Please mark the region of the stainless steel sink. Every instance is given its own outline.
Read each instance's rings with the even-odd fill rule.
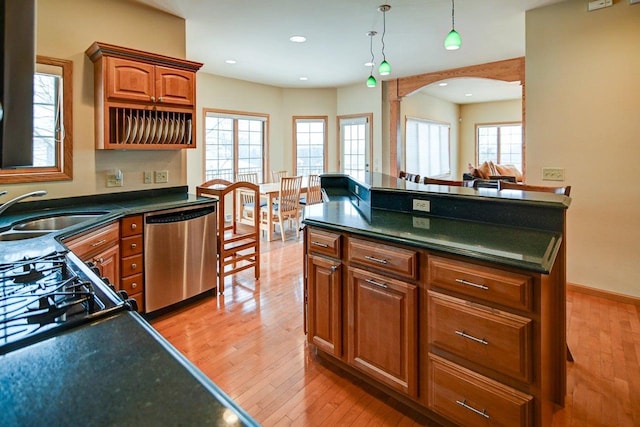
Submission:
[[[12,241],[28,239],[39,237],[43,236],[52,232],[53,231],[13,231],[9,230],[0,234],[0,241]]]
[[[26,221],[17,224],[12,227],[12,230],[23,231],[58,231],[100,216],[105,215],[104,211],[99,213],[81,214],[69,214],[54,216]]]

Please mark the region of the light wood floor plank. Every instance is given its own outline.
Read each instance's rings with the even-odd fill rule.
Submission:
[[[152,321],[153,326],[263,426],[409,426],[436,425],[408,408],[315,356],[307,345],[302,327],[302,242],[291,235],[284,244],[279,240],[262,244],[262,263],[261,280],[255,282],[251,269],[227,279],[225,296],[210,296]],[[568,364],[566,406],[554,414],[553,427],[640,426],[640,317],[637,306],[586,294],[572,290],[567,293],[567,338],[576,362]]]

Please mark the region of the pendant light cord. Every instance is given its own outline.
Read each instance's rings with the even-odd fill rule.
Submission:
[[[452,29],[455,29],[455,0],[452,0]]]
[[[386,10],[383,10],[383,31],[381,39],[382,47],[383,62],[384,61],[386,61],[385,50],[385,46],[384,39],[386,31]]]

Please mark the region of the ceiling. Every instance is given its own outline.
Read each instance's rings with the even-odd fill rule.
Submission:
[[[380,76],[374,68],[374,77],[379,81],[523,56],[525,52],[525,11],[559,2],[564,0],[455,0],[455,27],[462,37],[462,48],[449,52],[442,47],[445,36],[452,28],[452,4],[450,0],[160,0],[132,0],[186,19],[186,50],[188,59],[205,63],[201,71],[223,76],[285,88],[320,88],[337,87],[360,83],[364,85],[371,69],[363,65],[371,59],[369,31],[379,32],[373,39],[374,62],[380,64],[382,56],[383,13],[378,10],[379,5],[387,4],[392,7],[386,14],[385,55],[392,68],[390,76]],[[520,98],[519,85],[475,79],[456,79],[444,87],[434,85],[423,90],[431,95],[460,104]],[[308,40],[302,44],[289,41],[291,35],[304,35]],[[225,63],[228,59],[236,60],[235,64]]]

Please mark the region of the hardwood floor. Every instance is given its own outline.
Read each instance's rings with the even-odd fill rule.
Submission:
[[[393,426],[432,425],[425,418],[352,377],[346,375],[312,354],[305,341],[302,316],[302,240],[290,235],[284,244],[279,240],[262,244],[262,263],[261,280],[254,281],[251,269],[227,280],[225,295],[205,298],[191,305],[152,321],[153,326],[256,420],[264,426],[305,425]],[[568,390],[565,408],[555,414],[553,426],[640,426],[640,319],[638,307],[575,292],[568,292],[568,341],[576,362],[568,364]]]

